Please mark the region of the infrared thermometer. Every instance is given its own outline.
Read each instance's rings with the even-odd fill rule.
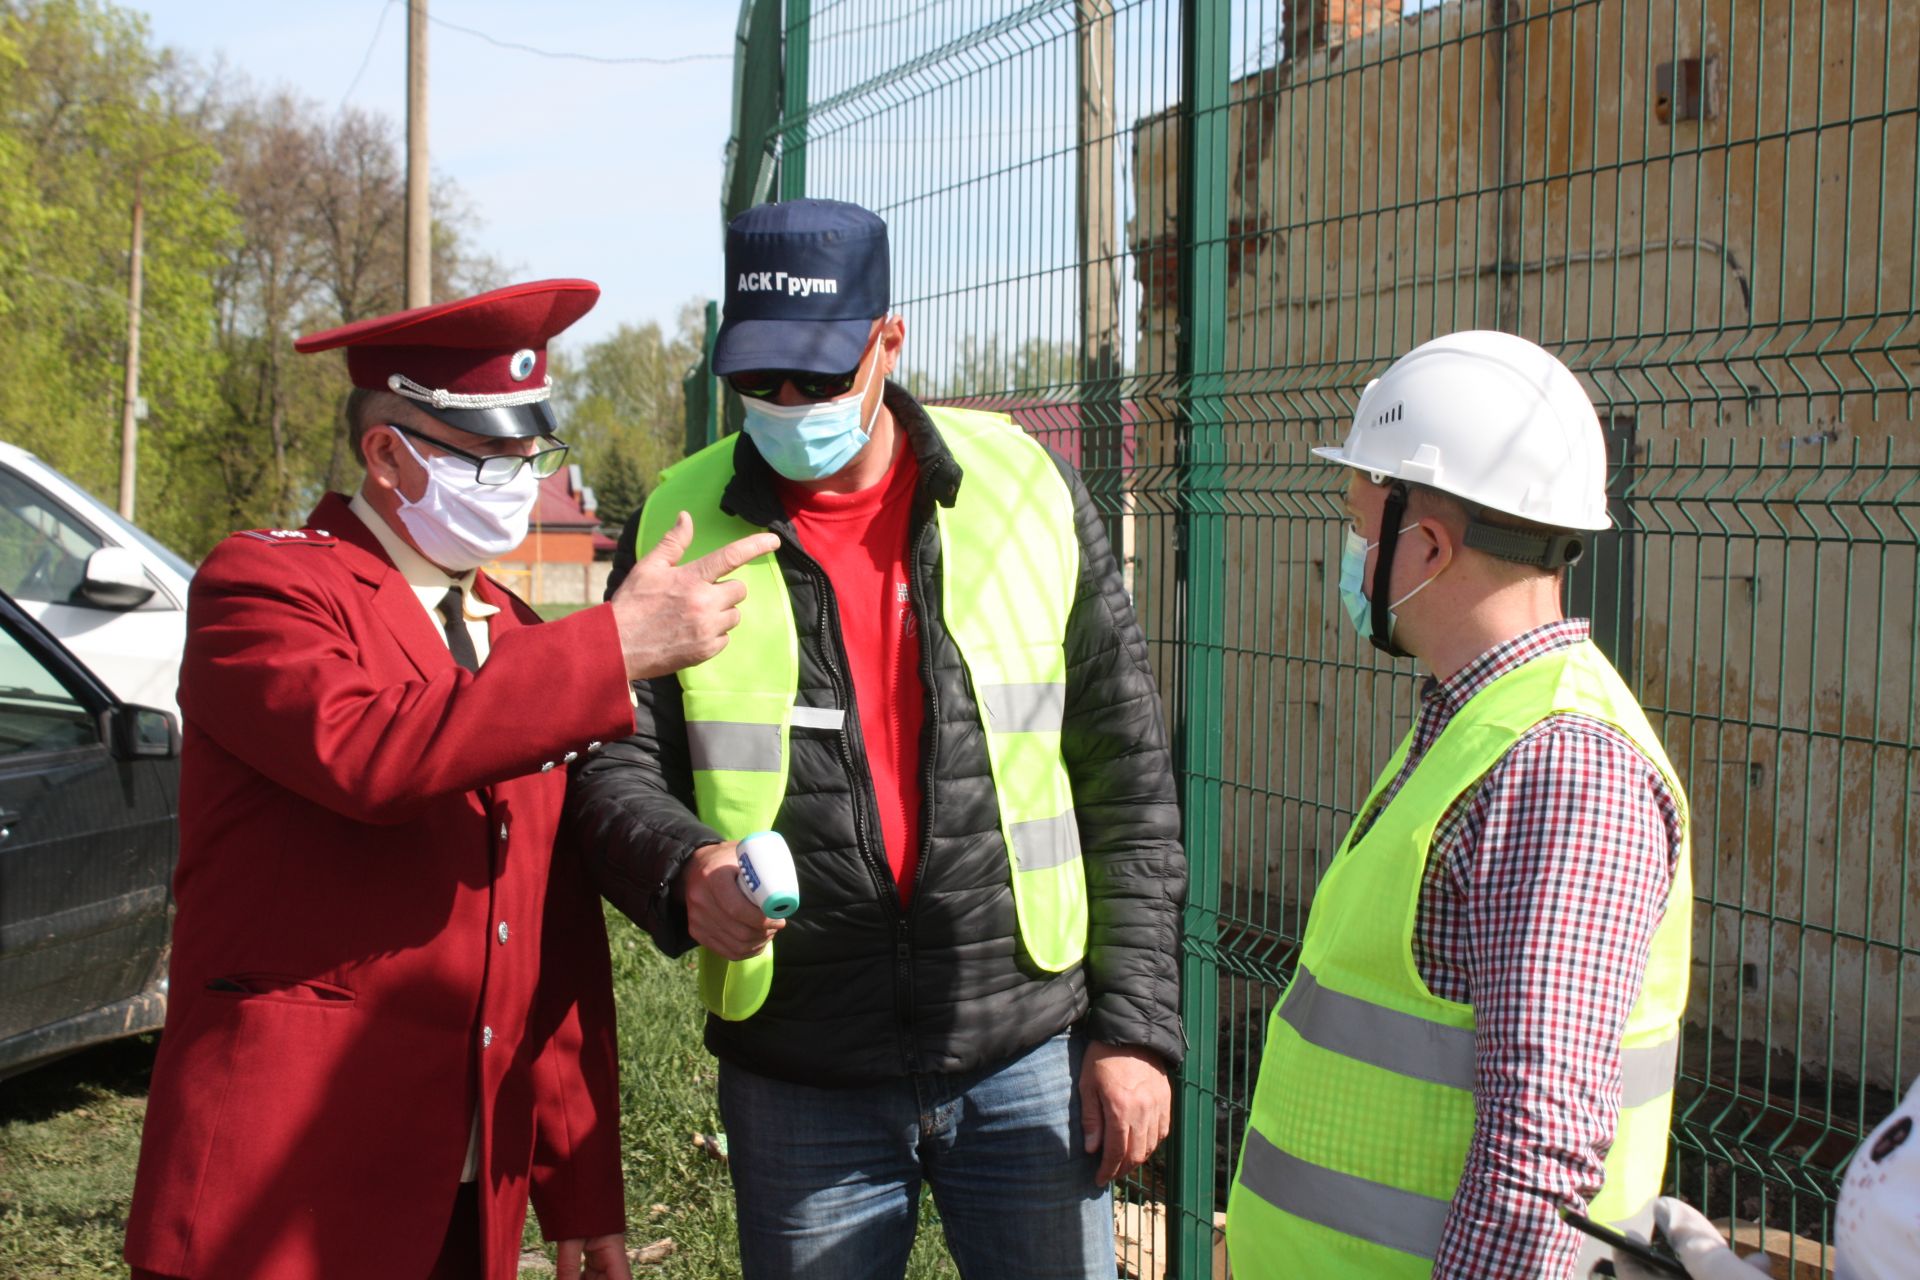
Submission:
[[[799,891],[796,870],[790,850],[783,837],[777,832],[765,831],[752,834],[740,840],[737,846],[738,882],[742,892],[769,918],[783,919],[794,914],[799,906]]]

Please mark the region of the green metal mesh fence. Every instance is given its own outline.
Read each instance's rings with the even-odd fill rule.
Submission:
[[[1914,848],[1920,551],[1914,520],[1920,269],[1920,12],[1903,0],[1470,0],[1425,6],[1393,0],[784,0],[784,77],[742,87],[779,100],[777,194],[849,198],[881,212],[893,230],[896,303],[909,325],[904,379],[920,396],[1004,409],[1081,464],[1126,562],[1178,743],[1193,881],[1184,947],[1189,1058],[1168,1151],[1123,1193],[1121,1268],[1135,1275],[1215,1275],[1215,1233],[1265,1030],[1316,884],[1367,784],[1409,722],[1416,679],[1354,641],[1336,601],[1339,476],[1305,449],[1340,437],[1362,386],[1403,349],[1453,328],[1500,327],[1541,340],[1583,376],[1608,428],[1616,525],[1569,581],[1569,598],[1641,696],[1688,787],[1696,816],[1695,960],[1670,1178],[1714,1214],[1805,1238],[1803,1258],[1820,1265],[1843,1160],[1920,1064],[1920,860]]]

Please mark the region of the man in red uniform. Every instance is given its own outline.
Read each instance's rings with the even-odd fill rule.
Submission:
[[[125,1253],[137,1276],[287,1280],[514,1276],[529,1196],[566,1276],[626,1277],[611,985],[600,908],[569,851],[553,847],[569,761],[633,730],[628,681],[667,673],[720,651],[745,589],[715,580],[777,544],[771,535],[744,539],[686,566],[675,564],[692,531],[684,517],[606,604],[548,625],[477,569],[523,539],[539,480],[564,458],[547,398],[545,343],[594,305],[596,285],[565,280],[528,284],[311,335],[295,345],[305,353],[344,347],[355,386],[346,413],[367,477],[356,497],[325,496],[304,529],[238,533],[212,551],[193,581],[180,697],[185,733],[170,1012],[154,1075]]]

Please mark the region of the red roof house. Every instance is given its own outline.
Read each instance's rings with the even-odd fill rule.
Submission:
[[[541,481],[528,536],[519,548],[488,566],[488,573],[532,604],[598,603],[602,596],[612,543],[600,531],[593,491],[584,485],[579,465],[569,465]],[[602,543],[607,544],[601,557],[596,557]]]

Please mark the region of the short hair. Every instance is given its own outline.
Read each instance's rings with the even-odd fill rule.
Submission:
[[[370,427],[391,423],[396,415],[395,410],[406,408],[406,402],[392,392],[380,389],[356,388],[348,394],[343,402],[342,413],[351,449],[356,460],[363,468],[366,464],[363,446],[364,435]]]

